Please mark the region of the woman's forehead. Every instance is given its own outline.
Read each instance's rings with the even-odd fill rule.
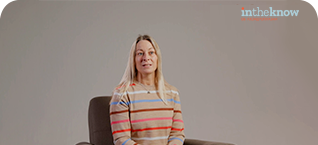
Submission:
[[[138,46],[152,46],[152,43],[147,40],[142,40],[138,42],[137,45]]]
[[[147,50],[154,49],[153,46],[149,41],[145,40],[142,40],[138,42],[136,48],[137,52],[139,50]]]
[[[145,48],[137,48],[136,51],[140,51],[149,50],[153,50],[151,49],[155,50],[153,49],[155,48],[151,47],[147,49]]]

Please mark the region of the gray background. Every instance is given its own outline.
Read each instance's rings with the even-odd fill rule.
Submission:
[[[229,142],[242,145],[284,145],[317,144],[318,140],[318,83],[317,16],[313,7],[306,2],[139,2],[55,2],[51,1],[41,2],[33,2],[15,1],[6,6],[1,16],[0,25],[0,144],[54,145],[52,144],[71,145],[81,141],[88,141],[87,109],[89,100],[96,96],[111,95],[112,90],[119,82],[125,69],[131,44],[139,34],[149,34],[157,41],[162,51],[164,76],[168,82],[180,90],[186,137],[215,141]],[[258,7],[264,11],[270,8],[300,10],[298,17],[277,17],[278,21],[241,21],[241,8],[252,9]]]

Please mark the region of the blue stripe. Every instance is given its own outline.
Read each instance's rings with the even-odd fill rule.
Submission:
[[[137,100],[129,102],[132,104],[135,103],[150,102],[159,102],[163,100],[160,99],[155,99],[151,100]]]
[[[130,140],[132,140],[130,138],[128,139],[124,142],[123,141],[122,145],[126,145],[124,144],[126,143]]]
[[[166,100],[171,102],[172,101],[175,103],[180,104],[180,101],[177,101],[173,99],[168,99]]]
[[[163,100],[160,99],[155,99],[151,100],[139,100],[131,101],[126,103],[124,102],[120,102],[119,104],[126,104],[127,105],[136,103],[151,102],[159,102]],[[173,99],[167,99],[168,102],[173,102],[179,104],[180,104],[180,101],[177,101]],[[119,103],[117,102],[113,102],[109,105],[115,105]]]
[[[179,138],[172,138],[167,141],[169,142],[174,139],[180,140],[183,144],[183,140]]]
[[[124,104],[129,105],[129,103],[122,102],[118,103],[120,102],[113,102],[109,105],[117,105],[119,103],[120,104]]]

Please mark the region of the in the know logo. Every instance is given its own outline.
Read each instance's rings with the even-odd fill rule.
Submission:
[[[242,13],[242,15],[240,15],[245,17],[241,17],[241,20],[244,21],[276,21],[278,16],[286,16],[284,17],[291,16],[298,16],[299,10],[273,10],[273,8],[271,7],[269,7],[269,10],[260,10],[258,6],[257,9],[257,10],[253,8],[253,10],[245,10],[243,6],[241,11]],[[270,16],[272,17],[267,17]]]
[[[253,10],[245,10],[243,6],[241,11],[242,13],[241,17],[242,16],[267,16],[265,17],[270,16],[298,16],[298,14],[299,10],[273,10],[272,7],[269,7],[269,10],[260,10],[258,6],[256,11],[253,7]]]

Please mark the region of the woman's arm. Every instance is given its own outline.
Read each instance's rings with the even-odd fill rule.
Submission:
[[[131,139],[131,129],[129,115],[129,102],[127,96],[128,95],[124,95],[121,100],[119,100],[119,96],[115,95],[116,96],[113,95],[110,106],[110,118],[112,131],[114,142],[115,145],[135,145],[136,143],[132,140]]]
[[[172,127],[171,131],[169,136],[168,145],[182,145],[185,138],[184,131],[184,125],[182,117],[181,106],[179,95],[177,94],[174,99],[174,111]]]

